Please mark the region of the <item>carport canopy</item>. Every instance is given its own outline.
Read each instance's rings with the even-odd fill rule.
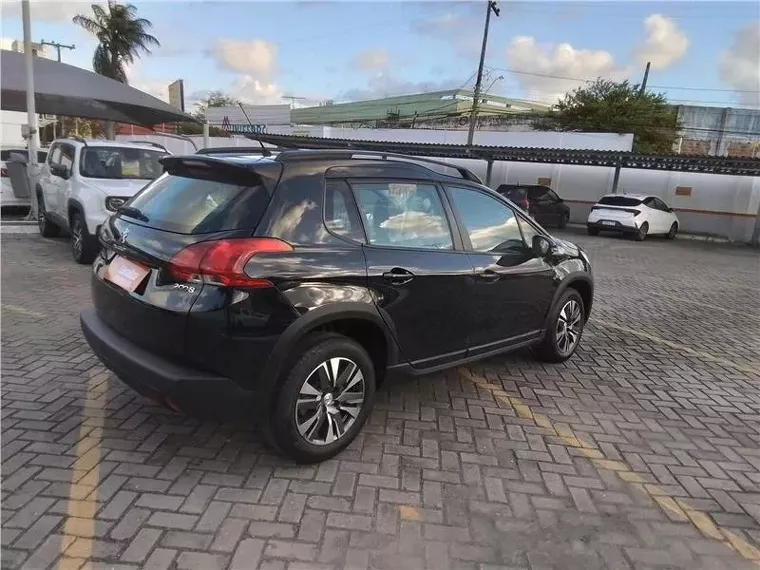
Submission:
[[[147,126],[170,122],[199,122],[195,118],[161,100],[120,82],[77,67],[35,56],[34,63],[35,102],[37,113],[105,120]],[[26,75],[24,54],[2,49],[0,56],[0,109],[7,111],[26,112]]]

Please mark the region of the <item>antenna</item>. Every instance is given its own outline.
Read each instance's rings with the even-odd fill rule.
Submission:
[[[271,152],[266,148],[261,140],[258,137],[254,139],[260,144],[262,151],[262,156],[271,156]],[[247,114],[241,101],[238,104],[250,126],[254,126]]]

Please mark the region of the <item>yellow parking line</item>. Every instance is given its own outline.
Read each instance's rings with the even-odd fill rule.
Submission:
[[[45,314],[30,310],[20,306],[3,304],[1,306],[2,310],[23,315],[30,316],[37,318],[44,318],[47,316]]]
[[[100,469],[101,449],[105,412],[105,394],[108,388],[108,373],[91,373],[88,381],[85,405],[83,411],[76,451],[76,460],[71,468],[72,472],[70,483],[66,518],[63,529],[63,538],[60,548],[60,556],[57,570],[77,570],[90,561],[93,550],[93,541],[95,537],[95,515],[98,508],[98,488],[100,481]]]
[[[528,405],[520,399],[509,395],[499,387],[488,383],[486,379],[477,377],[465,368],[459,368],[459,372],[462,377],[477,387],[488,391],[498,401],[513,408],[518,416],[524,419],[532,419],[537,426],[547,429],[567,446],[574,448],[585,457],[589,458],[598,468],[614,472],[620,479],[633,485],[648,495],[663,509],[671,520],[689,522],[706,537],[720,542],[760,568],[760,551],[740,536],[726,529],[719,528],[707,515],[691,508],[687,501],[671,497],[661,488],[656,485],[647,484],[641,476],[635,473],[629,465],[623,461],[607,459],[601,451],[584,440],[565,425],[555,424],[545,415],[534,413]]]
[[[673,348],[687,354],[698,357],[711,362],[736,369],[747,373],[760,376],[760,366],[740,364],[711,354],[706,352],[696,350],[686,345],[668,340],[651,334],[646,332],[621,325],[602,319],[596,317],[592,317],[591,323],[643,338],[652,342]]]

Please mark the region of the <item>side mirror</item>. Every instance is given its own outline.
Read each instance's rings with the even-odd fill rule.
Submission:
[[[552,248],[552,244],[550,240],[545,237],[541,235],[534,235],[532,239],[532,251],[536,257],[545,257],[551,252]]]
[[[50,166],[50,168],[52,174],[66,180],[71,176],[69,170],[66,166],[59,164],[54,164]]]

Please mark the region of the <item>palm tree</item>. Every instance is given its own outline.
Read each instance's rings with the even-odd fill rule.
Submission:
[[[149,20],[136,17],[137,8],[130,4],[121,4],[108,0],[106,8],[96,4],[92,5],[93,17],[79,14],[72,21],[94,35],[99,43],[93,55],[93,70],[97,73],[127,84],[125,65],[131,64],[144,53],[151,53],[150,47],[160,46],[160,42],[147,32],[153,26]],[[108,138],[113,138],[113,123],[107,124]]]

